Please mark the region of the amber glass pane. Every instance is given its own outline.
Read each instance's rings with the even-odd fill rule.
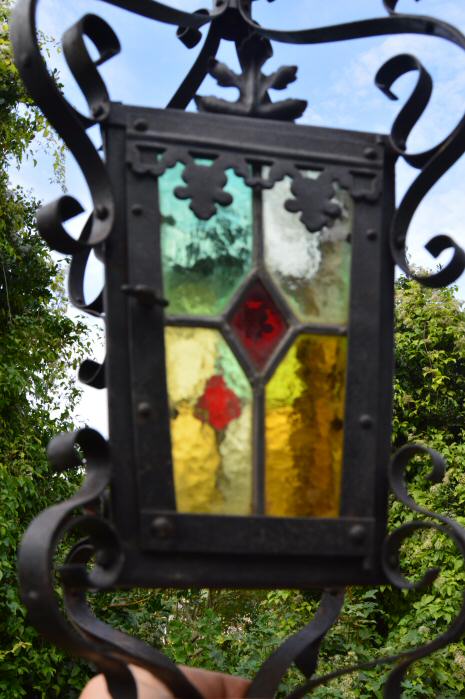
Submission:
[[[179,200],[174,193],[175,187],[187,185],[182,178],[184,164],[178,164],[159,177],[159,202],[161,213],[161,238],[164,290],[165,296],[169,302],[168,312],[172,315],[178,314],[197,315],[218,315],[223,311],[230,298],[251,266],[253,238],[252,215],[252,196],[250,188],[232,171],[226,171],[228,180],[225,190],[233,196],[233,203],[228,206],[218,206],[217,213],[207,221],[199,220],[191,209],[189,200]]]
[[[248,288],[245,294],[239,301],[230,320],[230,324],[233,331],[246,353],[254,364],[259,368],[263,367],[270,357],[273,351],[286,332],[288,325],[283,315],[276,305],[271,296],[259,280],[255,280]]]
[[[221,335],[215,330],[196,328],[166,328],[167,377],[171,415],[171,432],[177,511],[191,513],[250,514],[252,498],[252,399],[250,386],[240,366]]]
[[[341,337],[305,334],[298,338],[268,384],[266,391],[266,514],[278,516],[309,516],[332,517],[338,515],[342,464],[346,350],[346,338]]]
[[[263,191],[263,208],[265,259],[267,267],[292,309],[301,321],[322,324],[344,324],[348,319],[351,246],[348,238],[352,228],[353,203],[349,195],[335,185],[335,201],[342,207],[342,216],[332,226],[311,234],[300,220],[300,213],[289,213],[284,206],[285,202],[293,198],[290,179],[286,178],[271,189]],[[312,173],[305,173],[310,178]]]

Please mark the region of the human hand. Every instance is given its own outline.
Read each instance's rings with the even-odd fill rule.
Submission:
[[[205,699],[242,699],[250,684],[248,680],[216,672],[181,666],[179,667],[193,685],[198,689]],[[135,666],[129,666],[135,678],[138,690],[138,699],[175,699],[173,695],[162,682],[156,679],[150,672]],[[111,699],[103,675],[98,675],[87,684],[82,693],[80,699]]]

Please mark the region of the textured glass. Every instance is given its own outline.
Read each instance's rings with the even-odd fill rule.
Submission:
[[[343,427],[346,359],[346,338],[342,337],[304,334],[298,338],[268,384],[266,391],[266,513],[275,516],[306,516],[333,517],[338,515],[343,446]]]
[[[262,368],[266,363],[277,345],[285,333],[288,326],[284,317],[274,302],[271,296],[260,281],[256,280],[248,288],[245,295],[241,299],[230,320],[230,324],[234,333],[251,360],[257,367]]]
[[[179,512],[247,515],[251,513],[252,493],[252,398],[250,386],[240,366],[219,332],[209,329],[168,327],[165,332],[166,344],[168,389],[171,413],[171,435],[177,508]]]
[[[285,208],[285,201],[293,199],[290,178],[286,178],[271,189],[263,191],[263,213],[265,260],[268,269],[294,312],[301,321],[322,324],[345,324],[348,319],[351,250],[350,237],[352,227],[353,203],[349,195],[335,185],[335,200],[342,208],[342,216],[335,220],[332,227],[326,227],[317,233],[310,233],[300,219],[301,214],[288,212]],[[316,177],[319,173],[306,172],[307,177]]]
[[[252,212],[252,193],[241,178],[237,177],[233,171],[226,171],[228,180],[225,190],[233,196],[233,203],[228,206],[218,206],[216,214],[208,221],[199,220],[190,208],[190,200],[179,200],[174,193],[175,187],[187,185],[182,178],[184,165],[179,163],[159,177],[159,202],[161,213],[161,238],[164,290],[165,296],[169,302],[168,312],[172,315],[178,314],[197,315],[218,315],[223,311],[230,298],[251,266],[253,239]]]

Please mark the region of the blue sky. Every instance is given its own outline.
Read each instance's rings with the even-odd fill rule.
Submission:
[[[400,106],[409,95],[416,81],[415,74],[404,76],[394,86],[401,101],[392,103],[374,86],[374,77],[379,67],[392,56],[406,52],[415,54],[431,74],[435,82],[432,100],[409,140],[410,150],[422,150],[437,143],[451,131],[465,111],[465,53],[440,39],[406,35],[353,41],[314,47],[303,47],[274,44],[275,54],[266,67],[266,73],[284,64],[299,65],[298,80],[288,90],[288,95],[307,99],[310,105],[300,122],[307,124],[388,133]],[[175,37],[175,27],[160,25],[108,5],[103,0],[41,0],[39,7],[39,26],[48,35],[58,41],[65,30],[85,13],[95,13],[106,19],[116,32],[122,44],[122,53],[101,67],[101,71],[113,100],[162,108],[167,103],[193,62],[198,48],[189,52]],[[409,251],[416,265],[435,267],[435,263],[423,249],[423,244],[437,233],[446,233],[465,243],[465,158],[436,185],[415,216],[408,239]],[[254,4],[254,16],[263,25],[280,29],[311,27],[385,15],[381,0],[333,0],[329,3],[318,0],[258,0]],[[39,145],[38,166],[29,162],[20,171],[12,170],[12,180],[31,190],[44,202],[60,196],[59,186],[50,183],[51,165],[49,156],[41,150]],[[399,0],[398,11],[433,15],[456,25],[465,33],[465,0]],[[86,389],[79,413],[84,421],[106,432],[105,392]],[[50,63],[59,69],[67,98],[79,109],[85,112],[85,103],[61,55],[52,52]],[[69,156],[66,179],[69,192],[88,207],[89,199],[84,180]],[[189,11],[208,5],[211,0],[166,0],[165,4]],[[416,173],[403,165],[398,168],[397,187],[399,197]],[[103,276],[96,262],[87,273],[86,286],[90,295],[98,286]],[[233,67],[237,66],[232,44],[226,43],[218,56]],[[208,78],[199,90],[199,94],[219,94],[221,88]],[[465,299],[465,277],[459,281],[459,296]],[[96,346],[96,358],[102,357],[103,349]],[[69,228],[76,230],[79,222],[75,221]],[[440,260],[446,261],[449,255],[446,251]]]

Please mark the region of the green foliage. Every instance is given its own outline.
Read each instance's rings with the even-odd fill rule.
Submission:
[[[396,445],[412,440],[440,438],[441,443],[458,444],[462,441],[465,419],[465,404],[462,397],[465,390],[465,322],[462,304],[454,297],[454,288],[435,290],[428,289],[403,279],[398,284],[396,311],[397,315],[395,404],[394,421],[394,439]]]
[[[20,163],[30,152],[36,133],[47,131],[44,119],[30,104],[13,65],[7,33],[8,8],[4,2],[0,8],[0,345],[0,530],[0,694],[5,699],[63,696],[72,697],[84,680],[81,667],[56,649],[48,646],[26,622],[25,613],[18,596],[15,565],[17,548],[21,535],[32,518],[51,503],[65,499],[76,489],[79,479],[77,474],[66,477],[52,474],[45,457],[45,447],[50,438],[58,432],[71,428],[71,413],[78,394],[71,371],[76,368],[83,343],[84,328],[66,317],[61,268],[51,258],[35,229],[34,214],[37,204],[20,189],[11,189],[8,177],[8,168]]]

